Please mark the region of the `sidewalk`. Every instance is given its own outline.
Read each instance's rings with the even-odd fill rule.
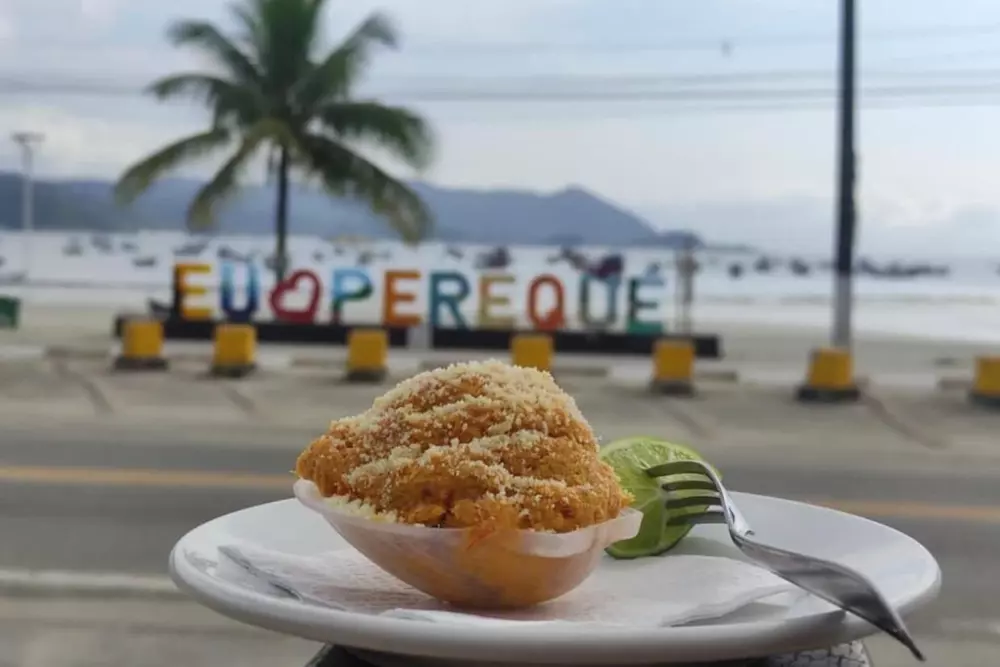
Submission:
[[[559,378],[604,440],[644,434],[670,438],[714,451],[751,456],[756,450],[785,451],[789,456],[839,458],[920,458],[947,460],[963,458],[1000,460],[1000,448],[994,444],[1000,414],[969,406],[961,389],[870,388],[862,402],[851,405],[803,405],[793,400],[793,384],[702,380],[697,398],[672,400],[646,392],[644,376],[618,373],[603,377],[567,373]],[[207,379],[203,363],[177,360],[169,372],[113,373],[106,359],[23,359],[0,362],[0,420],[5,426],[44,427],[59,424],[113,425],[127,427],[202,427],[220,432],[220,436],[258,439],[267,434],[291,429],[304,434],[321,432],[332,419],[364,411],[388,385],[348,385],[339,380],[340,368],[265,369],[243,380]]]
[[[304,667],[321,646],[316,644],[239,624],[188,601],[92,599],[0,598],[0,644],[4,649],[0,664],[24,667],[173,667],[219,667],[233,665],[244,667]]]
[[[805,372],[811,349],[827,344],[828,334],[824,331],[774,326],[698,321],[697,330],[721,335],[724,355],[723,360],[701,360],[698,368],[712,374],[737,372],[742,378],[787,383],[799,381]],[[974,357],[991,352],[989,345],[957,340],[937,340],[859,333],[854,342],[855,364],[858,374],[886,386],[932,386],[942,377],[970,377]],[[23,306],[21,327],[16,330],[0,330],[0,360],[11,355],[105,357],[118,347],[111,335],[113,320],[122,308],[89,304],[74,306],[49,306],[27,302]],[[344,357],[343,348],[302,345],[270,345],[259,348],[262,365],[279,368],[291,365],[340,365]],[[557,363],[614,372],[623,367],[626,374],[648,374],[650,359],[587,355],[575,357],[557,353]],[[392,349],[389,361],[416,368],[421,360],[437,363],[488,355],[455,351],[422,351],[414,363],[414,354]],[[210,343],[167,342],[167,355],[208,362],[211,352]]]

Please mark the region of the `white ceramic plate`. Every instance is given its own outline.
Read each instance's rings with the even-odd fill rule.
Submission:
[[[347,546],[319,516],[292,499],[254,507],[215,519],[191,531],[177,543],[170,557],[170,573],[179,587],[207,606],[240,621],[303,638],[357,648],[447,660],[482,661],[486,655],[508,663],[616,665],[664,664],[717,661],[831,646],[872,634],[876,629],[812,596],[799,597],[784,604],[757,604],[735,615],[705,624],[671,628],[571,627],[464,626],[460,629],[449,625],[352,613],[306,604],[224,579],[215,574],[219,545],[244,544],[296,554],[318,554]],[[736,493],[735,499],[761,539],[780,546],[843,563],[867,575],[904,616],[934,598],[940,584],[940,569],[931,554],[912,538],[881,524],[840,512],[776,498]],[[699,526],[682,543],[675,552],[740,557],[722,526]]]

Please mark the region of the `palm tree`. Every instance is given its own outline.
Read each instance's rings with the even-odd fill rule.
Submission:
[[[181,165],[226,149],[232,151],[215,175],[197,193],[186,212],[190,229],[210,228],[220,205],[237,191],[240,179],[258,155],[266,155],[269,175],[276,176],[276,278],[283,279],[287,268],[289,185],[294,171],[319,184],[331,195],[362,200],[392,225],[406,242],[416,242],[425,236],[433,222],[423,202],[413,190],[357,151],[360,144],[371,143],[417,170],[429,165],[434,143],[429,123],[411,110],[351,96],[376,46],[395,47],[398,38],[390,21],[380,13],[371,14],[337,47],[322,53],[324,0],[242,0],[229,7],[238,29],[228,35],[211,23],[192,20],[177,21],[167,30],[170,41],[178,47],[191,47],[210,60],[215,71],[176,74],[154,82],[147,90],[160,100],[192,96],[212,110],[212,124],[206,131],[177,140],[128,168],[117,183],[115,196],[122,205],[134,201],[158,179]]]

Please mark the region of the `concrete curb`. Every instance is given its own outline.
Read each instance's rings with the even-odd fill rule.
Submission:
[[[938,390],[947,392],[950,391],[966,391],[972,388],[973,382],[973,378],[970,376],[958,377],[960,376],[947,376],[939,378],[937,385]]]
[[[918,389],[934,392],[965,390],[971,385],[971,377],[946,370],[942,372],[927,371],[916,373],[889,372],[857,375],[857,385],[865,389]],[[792,387],[801,381],[805,369],[758,367],[715,367],[695,367],[693,383]],[[0,362],[64,361],[105,362],[110,364],[118,348],[114,345],[103,346],[31,345],[0,345]],[[276,373],[295,371],[327,372],[339,375],[345,367],[346,357],[342,349],[313,354],[290,353],[274,347],[264,347],[259,351],[257,364],[260,371]],[[556,357],[553,374],[563,377],[615,381],[621,379],[621,368],[613,362],[589,363],[583,358],[566,360]],[[418,372],[441,367],[462,360],[460,356],[437,359],[420,358],[419,352],[410,350],[401,356],[393,356],[390,351],[389,367],[392,377],[411,375]],[[173,348],[167,342],[164,356],[172,363],[210,368],[212,361],[212,352]],[[630,357],[626,374],[631,382],[640,376],[638,359]],[[652,375],[651,360],[648,371]]]
[[[11,360],[109,361],[116,355],[117,346],[95,347],[53,346],[0,346],[0,361]],[[294,355],[274,349],[265,349],[258,354],[258,366],[263,370],[273,371],[300,370],[324,370],[339,371],[344,368],[346,358],[345,354],[313,355]],[[596,378],[608,378],[615,374],[615,364],[591,364],[578,361],[566,363],[557,362],[553,370],[557,375]],[[417,372],[439,368],[464,361],[459,357],[448,359],[412,359],[390,360],[390,365],[396,372]],[[211,365],[212,352],[195,352],[188,350],[171,350],[169,342],[165,347],[165,356],[171,363]],[[694,379],[698,381],[732,383],[740,382],[740,373],[735,369],[696,369]]]
[[[552,368],[552,374],[556,376],[568,376],[598,378],[605,378],[611,375],[612,367],[605,365],[567,364],[555,363]],[[461,359],[422,360],[418,362],[417,369],[421,371],[428,371],[446,367],[456,363],[461,363]]]
[[[109,598],[134,597],[164,599],[182,599],[186,597],[168,577],[160,576],[111,573],[47,570],[29,570],[1,569],[0,574],[0,595],[8,596],[39,597],[105,597]]]
[[[698,382],[702,381],[706,382],[725,383],[740,383],[742,379],[740,371],[732,369],[717,369],[699,370],[696,368],[694,374],[694,381]]]
[[[41,346],[19,345],[8,345],[4,346],[0,346],[0,361],[39,361],[47,357],[47,349]]]
[[[42,357],[47,359],[60,360],[92,361],[109,360],[115,355],[116,349],[113,345],[105,348],[78,348],[63,346],[49,346],[40,348],[42,351]]]

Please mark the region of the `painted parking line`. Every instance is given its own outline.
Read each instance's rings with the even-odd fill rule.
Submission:
[[[130,469],[83,467],[0,466],[0,482],[49,485],[124,487],[229,489],[264,490],[286,489],[290,491],[294,478],[290,472],[284,475],[272,474],[186,470]]]
[[[269,491],[290,491],[294,477],[292,473],[276,474],[217,471],[107,468],[81,467],[11,466],[0,466],[0,482],[25,484],[105,487],[230,489]],[[809,498],[795,499],[851,513],[880,518],[947,520],[981,523],[1000,523],[1000,506],[978,505],[954,505],[902,500],[873,500],[859,499],[845,500]]]

